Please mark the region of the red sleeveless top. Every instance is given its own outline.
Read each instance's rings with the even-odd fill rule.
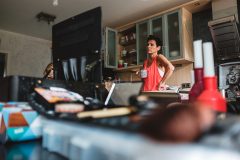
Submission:
[[[158,72],[157,55],[153,60],[151,65],[148,68],[147,66],[148,60],[145,60],[143,66],[146,71],[147,69],[147,77],[143,79],[144,83],[143,87],[143,91],[158,91],[159,89],[159,85],[162,78],[160,75],[159,70]]]

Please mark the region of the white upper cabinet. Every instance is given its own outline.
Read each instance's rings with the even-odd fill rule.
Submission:
[[[104,57],[105,67],[108,68],[116,68],[117,66],[117,31],[113,29],[106,27],[105,34],[105,52]]]
[[[192,42],[192,17],[190,12],[183,8],[182,8],[175,11],[166,13],[158,17],[155,17],[144,21],[137,24],[137,51],[139,56],[138,60],[138,64],[142,64],[144,59],[147,57],[146,49],[147,39],[148,35],[154,35],[160,38],[162,42],[162,48],[160,53],[166,56],[172,63],[177,64],[188,63],[193,61],[193,56],[192,51],[193,53]]]
[[[147,58],[146,47],[147,42],[147,38],[150,32],[150,28],[149,21],[143,21],[145,22],[138,23],[137,26],[137,60],[138,64],[143,64],[144,60]]]
[[[110,68],[119,68],[119,60],[128,64],[128,67],[133,66],[142,65],[144,61],[147,57],[146,49],[147,43],[147,39],[148,35],[154,35],[160,38],[162,42],[162,47],[160,53],[164,55],[174,64],[178,64],[189,63],[193,62],[193,50],[192,19],[192,15],[189,11],[184,8],[181,8],[176,10],[169,12],[132,24],[124,30],[118,31],[108,28],[106,30],[105,36],[106,40],[105,59],[105,67]]]

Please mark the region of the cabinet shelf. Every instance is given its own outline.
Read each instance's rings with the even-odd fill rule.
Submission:
[[[124,30],[119,31],[115,30],[114,33],[108,34],[110,38],[106,37],[106,45],[109,50],[106,54],[106,66],[110,68],[116,68],[118,65],[118,60],[122,59],[126,63],[129,65],[138,65],[142,64],[147,57],[146,50],[146,43],[148,35],[153,35],[159,37],[163,44],[162,49],[164,54],[168,60],[175,64],[192,63],[193,59],[192,36],[191,29],[189,33],[189,28],[191,28],[192,21],[192,17],[191,13],[184,8],[182,8],[154,17],[148,19],[137,23],[132,26],[125,27]],[[131,55],[127,54],[133,50],[136,50],[136,53],[131,53]],[[174,26],[171,28],[169,27]],[[114,57],[111,59],[109,58]]]
[[[176,64],[182,64],[193,63],[193,60],[191,59],[179,58],[181,59],[171,60],[170,61],[171,63],[175,65]]]
[[[137,53],[135,52],[130,52],[132,53],[127,53],[126,56],[124,56],[120,57],[124,60],[124,62],[128,63],[129,66],[137,65]]]
[[[134,52],[129,53],[129,52],[125,55],[127,56],[122,56],[122,58],[136,57],[138,55],[136,54],[138,53]]]
[[[114,69],[114,71],[119,72],[135,72],[140,69],[140,67],[143,65],[135,65],[133,66],[129,66],[125,68],[124,67],[122,68],[118,68]]]
[[[126,46],[127,46],[131,45],[136,44],[136,39],[132,40],[131,40],[127,42],[121,42],[120,40],[119,44],[125,47]]]

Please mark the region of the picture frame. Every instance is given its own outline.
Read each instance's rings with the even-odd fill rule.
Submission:
[[[237,98],[238,100],[238,96],[240,97],[239,93],[240,93],[239,89],[240,89],[239,85],[240,87],[239,81],[240,83],[238,76],[235,75],[236,80],[236,84],[232,84],[231,88],[232,87],[233,89],[233,85],[235,88],[237,88],[232,91],[231,96],[229,96],[229,91],[230,85],[228,83],[229,76],[230,72],[234,69],[238,70],[239,73],[236,74],[240,75],[240,61],[235,61],[237,62],[232,62],[224,63],[219,65],[219,71],[218,78],[219,88],[220,90],[225,92],[226,99],[229,101],[236,101]]]

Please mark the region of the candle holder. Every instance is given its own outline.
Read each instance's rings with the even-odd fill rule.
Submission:
[[[204,105],[206,105],[210,107],[214,110],[220,112],[226,112],[226,101],[222,96],[218,90],[217,87],[217,77],[215,76],[211,77],[204,77],[204,89],[203,91],[197,99],[197,101],[198,101]]]
[[[202,40],[197,40],[193,42],[194,52],[194,76],[195,82],[191,89],[189,93],[189,100],[190,102],[194,102],[197,98],[202,92],[204,88],[203,77],[203,62],[202,45]]]
[[[222,96],[218,90],[217,85],[217,78],[215,75],[214,67],[213,50],[212,43],[210,42],[205,42],[207,43],[203,43],[204,71],[204,80],[203,78],[204,85],[204,89],[203,91],[197,99],[198,102],[206,106],[210,107],[214,110],[220,112],[226,112],[226,101]]]

